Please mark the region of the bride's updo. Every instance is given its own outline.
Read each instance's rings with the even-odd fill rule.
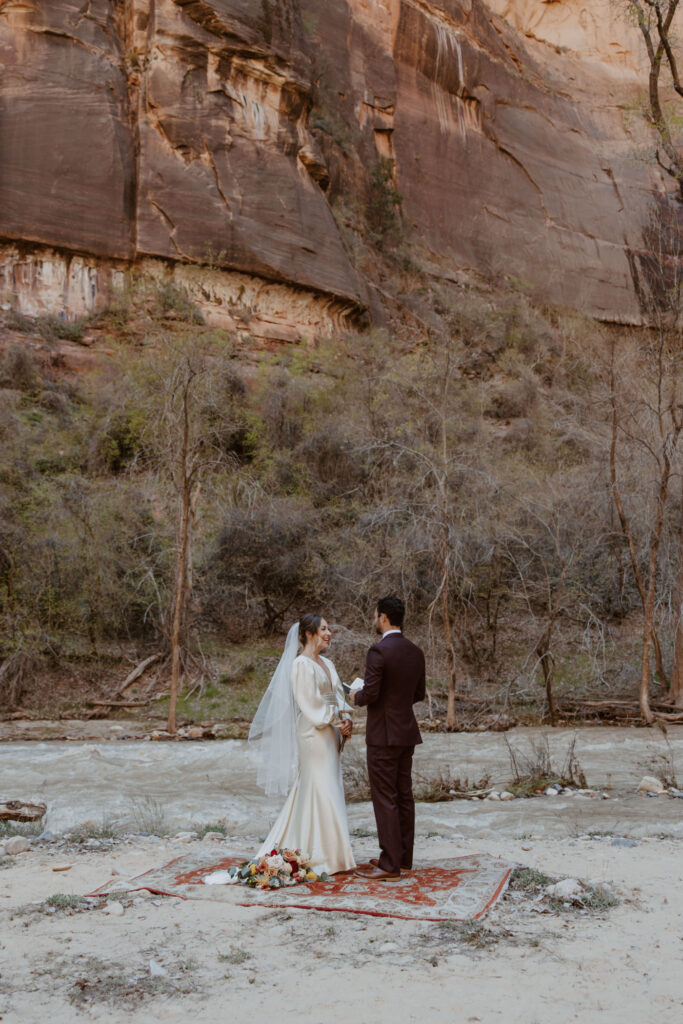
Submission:
[[[299,622],[299,639],[302,646],[305,646],[307,641],[307,633],[314,635],[317,633],[323,619],[322,615],[310,614],[301,615]]]

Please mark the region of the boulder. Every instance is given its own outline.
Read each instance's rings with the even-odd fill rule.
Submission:
[[[553,884],[546,886],[544,890],[545,894],[557,899],[570,900],[580,897],[584,888],[580,880],[573,878],[567,878]]]
[[[649,776],[644,776],[638,788],[638,792],[641,793],[655,795],[662,795],[667,792],[666,788],[662,782],[657,778]]]
[[[14,836],[7,840],[5,844],[5,852],[12,856],[30,850],[30,845],[29,840],[22,836]]]

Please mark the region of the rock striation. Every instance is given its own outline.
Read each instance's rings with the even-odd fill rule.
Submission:
[[[643,79],[638,34],[617,16],[609,0],[330,0],[62,0],[4,0],[0,5],[0,124],[0,238],[5,244],[2,298],[34,308],[45,284],[51,307],[77,311],[98,307],[126,268],[145,259],[230,275],[233,285],[244,276],[287,289],[290,299],[302,290],[342,317],[366,306],[367,293],[347,254],[331,208],[330,197],[364,193],[369,170],[380,155],[391,161],[406,219],[419,239],[458,267],[530,283],[539,296],[609,319],[637,321],[639,312],[628,252],[639,247],[653,194],[663,195],[667,184],[648,162],[635,157],[649,138],[631,111]]]

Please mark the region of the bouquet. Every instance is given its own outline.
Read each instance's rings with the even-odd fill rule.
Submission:
[[[283,849],[279,850],[273,849],[270,853],[229,869],[231,878],[248,886],[261,889],[274,889],[305,882],[328,881],[328,875],[324,872],[317,874],[311,868],[310,858],[297,850]]]

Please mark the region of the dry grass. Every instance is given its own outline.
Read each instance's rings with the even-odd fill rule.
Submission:
[[[559,766],[551,757],[549,742],[547,735],[537,739],[530,739],[526,752],[512,745],[507,737],[505,738],[514,779],[507,787],[515,796],[530,796],[542,793],[548,786],[558,784],[580,788],[587,788],[587,781],[575,751],[576,733],[571,739],[563,761]]]
[[[430,776],[415,774],[414,797],[419,802],[436,803],[468,798],[474,794],[486,791],[489,783],[489,775],[484,775],[476,782],[451,775],[447,768]],[[344,785],[347,802],[353,803],[370,801],[371,796],[366,763],[360,754],[344,754],[343,769]]]

